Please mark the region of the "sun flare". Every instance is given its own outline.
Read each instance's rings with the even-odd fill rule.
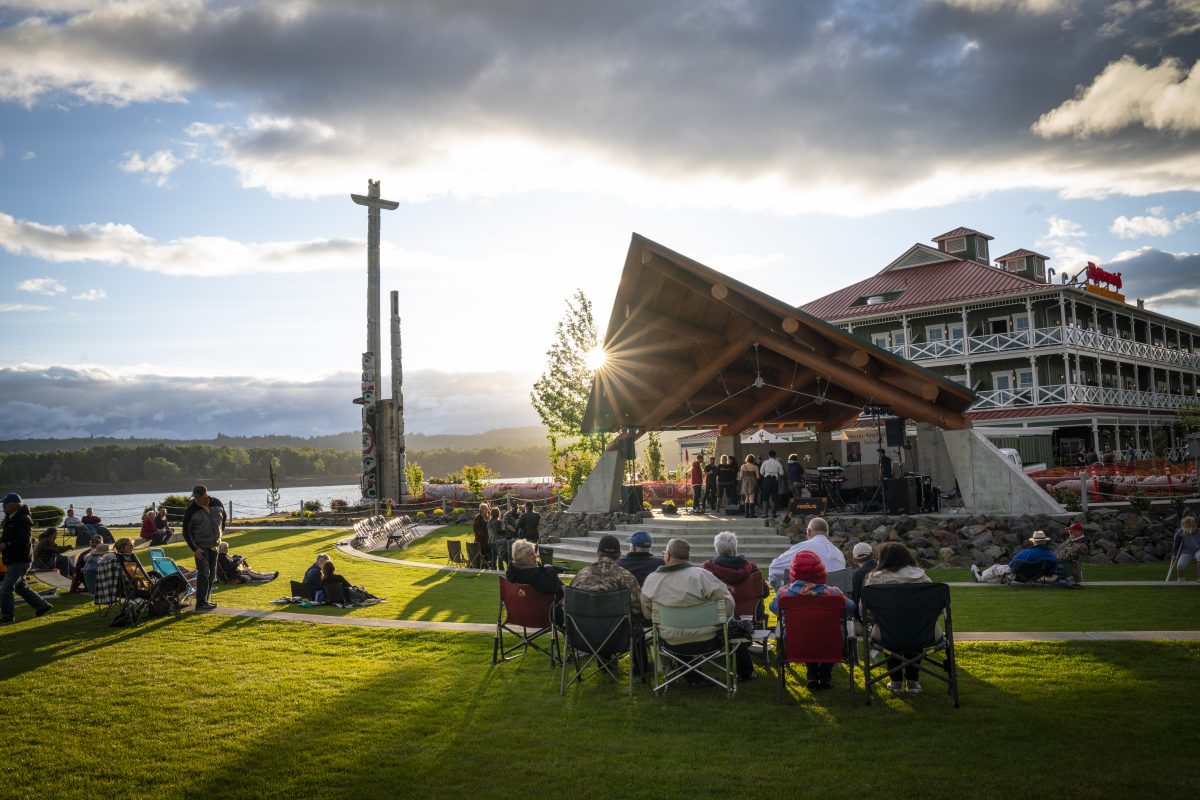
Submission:
[[[589,368],[593,371],[600,369],[604,366],[606,356],[604,350],[600,347],[595,347],[588,352],[586,356],[586,361]]]

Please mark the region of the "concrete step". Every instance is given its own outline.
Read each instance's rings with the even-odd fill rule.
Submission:
[[[760,528],[756,534],[738,534],[738,550],[740,554],[763,567],[790,546],[788,537],[768,532]],[[588,562],[595,560],[600,537],[607,533],[615,533],[622,541],[622,550],[626,549],[627,534],[623,532],[591,531],[587,536],[567,537],[557,543],[546,546],[554,548],[555,557]],[[669,538],[684,538],[691,546],[691,560],[698,563],[712,558],[717,554],[712,544],[715,531],[709,530],[680,531],[676,529],[666,533],[652,533],[655,537],[653,551],[660,553]]]

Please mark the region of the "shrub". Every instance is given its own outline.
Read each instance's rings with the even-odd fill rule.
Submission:
[[[426,513],[423,511],[419,511],[415,513],[415,518],[420,519],[422,519],[426,517]]]
[[[330,500],[330,511],[345,511],[349,505],[348,500],[336,498]]]
[[[689,498],[686,502],[686,507],[689,508],[693,508],[694,504],[694,500],[690,499]]]
[[[168,518],[176,520],[180,520],[191,501],[190,496],[178,495],[168,495],[161,500],[158,506],[167,508]]]
[[[1059,486],[1054,489],[1054,494],[1055,500],[1061,504],[1069,511],[1076,512],[1082,509],[1078,493],[1070,488]]]
[[[1131,495],[1129,500],[1131,508],[1135,513],[1144,514],[1149,511],[1151,504],[1151,500],[1141,490],[1137,490]]]
[[[445,513],[443,509],[441,508],[435,508],[432,512],[434,516],[441,516]]]
[[[307,501],[303,501],[302,509],[306,512],[320,512],[323,508],[323,504],[318,500],[311,500]]]
[[[56,527],[60,525],[65,516],[65,512],[62,508],[52,505],[37,505],[30,508],[34,528]]]
[[[642,505],[644,510],[651,510],[651,505],[648,501],[644,501]]]
[[[662,508],[665,510],[669,508],[673,510],[677,509],[674,501],[669,499],[662,502]]]

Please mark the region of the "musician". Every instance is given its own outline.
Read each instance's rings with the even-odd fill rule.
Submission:
[[[893,478],[893,471],[892,460],[887,455],[885,449],[879,448],[877,451],[881,481]]]
[[[839,467],[841,466],[840,462],[834,456],[833,452],[831,451],[827,453],[826,467]]]

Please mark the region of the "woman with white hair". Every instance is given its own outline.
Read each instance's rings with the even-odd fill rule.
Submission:
[[[731,531],[723,531],[714,536],[714,548],[717,554],[714,558],[703,563],[702,567],[711,573],[728,586],[736,601],[742,601],[747,606],[735,610],[740,615],[753,614],[757,627],[766,627],[766,617],[763,600],[769,593],[769,587],[757,565],[737,553],[738,543],[736,534]],[[751,680],[755,677],[748,657],[739,658],[739,680]],[[756,598],[752,610],[747,598]]]

